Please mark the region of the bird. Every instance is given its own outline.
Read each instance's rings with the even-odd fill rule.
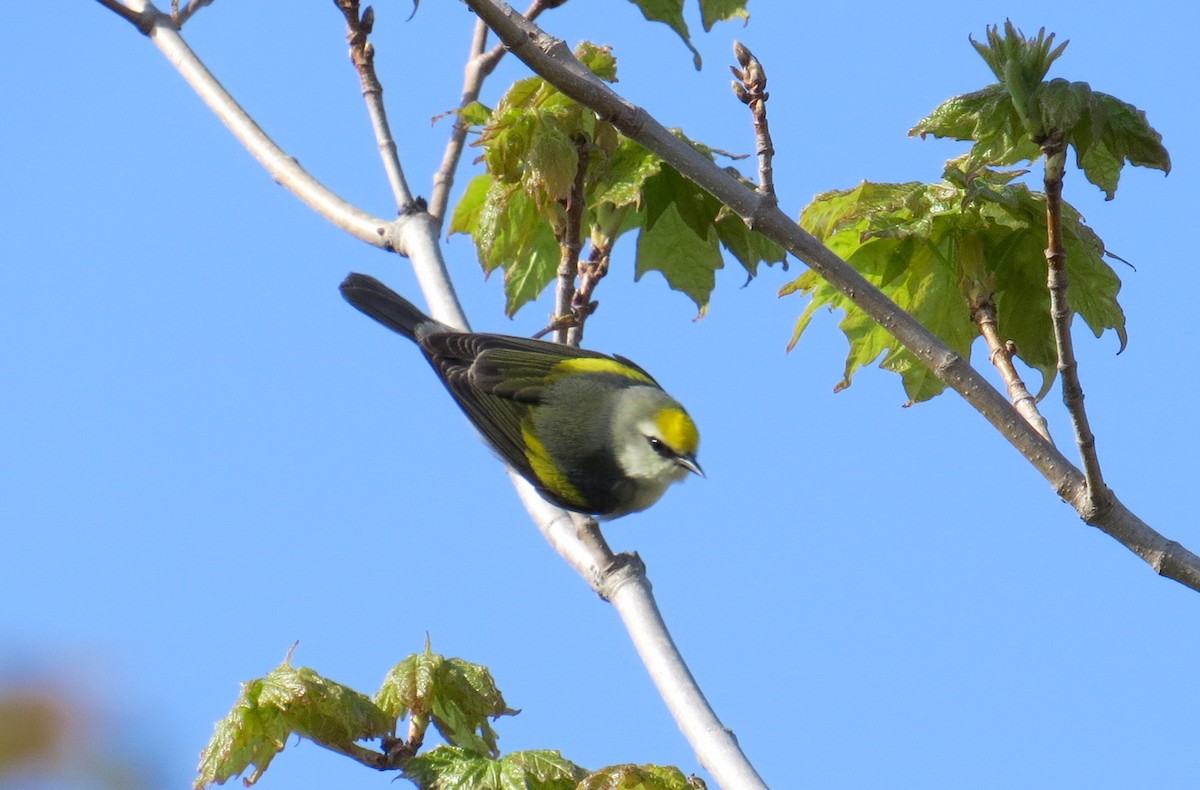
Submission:
[[[692,475],[705,476],[697,460],[699,434],[693,418],[646,371],[628,359],[557,343],[508,335],[460,331],[432,318],[374,277],[351,272],[340,285],[340,293],[353,307],[386,327],[415,342],[457,404],[496,453],[547,500],[567,510],[608,520],[646,509],[658,501],[671,484]]]

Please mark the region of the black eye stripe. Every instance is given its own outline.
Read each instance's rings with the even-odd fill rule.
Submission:
[[[652,436],[647,436],[646,438],[652,448],[656,453],[665,458],[675,458],[678,454],[658,437]]]

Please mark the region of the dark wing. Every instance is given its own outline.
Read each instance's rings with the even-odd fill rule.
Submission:
[[[523,476],[551,498],[567,506],[573,505],[555,496],[541,484],[526,452],[528,445],[525,435],[531,428],[529,417],[531,408],[541,402],[544,388],[555,379],[555,367],[566,360],[581,358],[611,360],[607,355],[550,342],[500,335],[456,333],[436,333],[421,339],[420,344],[452,395],[486,440]]]

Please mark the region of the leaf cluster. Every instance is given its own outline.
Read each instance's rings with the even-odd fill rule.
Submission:
[[[241,693],[229,714],[215,725],[213,737],[202,753],[194,786],[200,788],[222,783],[255,767],[246,781],[247,786],[256,782],[293,733],[338,751],[352,750],[357,741],[392,735],[396,722],[364,695],[324,677],[307,667],[293,667],[286,661],[265,676],[242,684]]]
[[[410,716],[419,721],[430,720],[446,741],[478,753],[493,756],[498,755],[497,736],[487,720],[504,715],[515,715],[518,711],[508,708],[486,667],[457,658],[448,658],[431,652],[427,645],[426,652],[408,657],[390,670],[374,699],[375,704],[394,720]]]
[[[950,163],[942,182],[885,184],[864,182],[854,189],[822,193],[803,210],[800,223],[965,358],[980,330],[973,310],[987,303],[996,308],[997,321],[1020,359],[1043,374],[1043,395],[1054,379],[1057,360],[1045,281],[1046,208],[1044,195],[1012,180],[1020,173],[962,170],[962,160]],[[798,292],[812,295],[812,300],[795,325],[793,347],[820,306],[847,311],[840,326],[851,345],[839,390],[849,385],[856,370],[883,355],[880,367],[900,374],[910,402],[924,401],[940,393],[946,386],[885,330],[855,307],[850,300],[810,271],[783,287],[781,295]],[[1124,316],[1116,298],[1121,282],[1105,260],[1105,246],[1075,210],[1066,205],[1063,225],[1068,269],[1072,285],[1072,307],[1098,337],[1106,329],[1115,329],[1123,346],[1126,340]]]
[[[507,315],[513,315],[520,307],[538,297],[557,275],[565,226],[565,204],[579,169],[583,167],[583,232],[595,247],[610,249],[618,237],[637,228],[636,279],[651,271],[660,271],[672,288],[688,295],[703,313],[715,284],[715,272],[723,266],[721,248],[729,251],[752,276],[761,262],[783,262],[784,250],[748,229],[743,221],[652,153],[617,132],[614,127],[537,76],[514,83],[493,111],[476,104],[463,111],[464,121],[481,129],[478,141],[487,172],[471,180],[451,220],[450,231],[471,235],[486,273],[504,269]],[[576,48],[575,55],[601,79],[616,81],[616,62],[608,48],[585,43]],[[717,150],[688,141],[711,159]]]
[[[1144,111],[1113,96],[1092,89],[1087,82],[1071,82],[1060,78],[1044,81],[1045,73],[1066,47],[1066,42],[1051,50],[1054,34],[1046,36],[1043,28],[1035,39],[1027,39],[1008,21],[1002,37],[996,28],[988,28],[988,43],[972,42],[999,80],[983,89],[947,100],[914,126],[910,134],[973,141],[968,165],[1002,167],[1037,159],[1043,152],[1066,145],[1075,150],[1076,163],[1089,181],[1101,189],[1109,200],[1113,199],[1124,163],[1170,172],[1170,160],[1159,133],[1149,125]]]
[[[1043,30],[1028,39],[1009,21],[1003,28],[989,27],[985,42],[971,42],[999,82],[945,101],[909,133],[972,141],[967,155],[947,163],[941,183],[872,184],[821,194],[802,212],[801,223],[965,358],[992,309],[998,331],[1020,359],[1043,374],[1042,397],[1054,381],[1058,359],[1046,285],[1047,196],[1014,181],[1026,171],[995,171],[1047,156],[1047,176],[1061,189],[1061,165],[1066,147],[1072,147],[1085,177],[1112,198],[1125,162],[1169,171],[1169,156],[1141,110],[1080,82],[1044,78],[1066,48]],[[783,288],[781,294],[805,292],[814,298],[795,325],[793,346],[820,305],[847,311],[841,326],[851,345],[839,390],[849,385],[855,371],[883,355],[881,367],[900,373],[912,403],[938,395],[946,387],[883,329],[850,302],[809,272]],[[1070,204],[1061,201],[1063,239],[1072,308],[1097,336],[1112,328],[1125,346],[1124,315],[1116,299],[1121,282],[1105,261],[1105,245]]]
[[[697,786],[674,767],[617,765],[590,772],[551,750],[529,750],[500,755],[490,720],[519,712],[508,707],[485,666],[433,653],[428,643],[424,652],[410,656],[391,668],[374,699],[322,676],[308,667],[292,667],[289,659],[262,678],[243,683],[240,696],[228,715],[216,724],[213,737],[202,754],[194,786],[199,790],[249,772],[244,784],[253,785],[294,734],[380,769],[398,768],[419,787],[448,790],[686,790]],[[447,743],[418,754],[428,724],[432,723]],[[399,720],[409,720],[407,741],[394,737]],[[381,740],[383,753],[359,744],[371,740]]]

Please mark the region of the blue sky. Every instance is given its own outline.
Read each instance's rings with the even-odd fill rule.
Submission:
[[[368,692],[429,634],[435,650],[489,665],[517,716],[498,724],[502,749],[556,748],[587,768],[628,761],[697,766],[610,610],[545,546],[500,470],[412,348],[344,305],[335,288],[348,270],[369,271],[416,298],[409,264],[345,237],[276,185],[228,135],[150,44],[94,3],[14,4],[0,29],[1,268],[0,305],[0,689],[45,684],[79,697],[98,743],[148,765],[163,788],[190,783],[199,750],[246,680],[269,671],[299,639],[295,661]],[[619,247],[587,344],[634,358],[686,404],[701,427],[706,478],[673,489],[656,508],[607,527],[613,547],[642,554],[669,625],[715,708],[772,787],[1144,787],[1148,769],[1166,787],[1200,769],[1198,594],[1161,579],[1121,546],[1084,524],[983,420],[952,394],[908,410],[897,377],[867,369],[837,395],[845,347],[834,316],[820,314],[795,352],[783,353],[803,299],[774,295],[801,267],[766,269],[749,285],[735,263],[723,271],[707,317],[653,273],[636,285]],[[1153,1],[1119,16],[1087,3],[751,4],[752,22],[704,32],[688,10],[704,70],[665,26],[644,24],[632,4],[576,0],[542,18],[553,34],[614,45],[622,93],[693,137],[725,150],[752,151],[749,118],[728,91],[731,38],[746,42],[767,67],[780,203],[793,215],[816,193],[870,181],[934,180],[960,145],[907,139],[906,130],[942,100],[992,81],[966,39],[1009,17],[1029,34],[1041,26],[1072,42],[1050,75],[1082,80],[1143,108],[1173,157],[1172,175],[1127,168],[1113,203],[1072,170],[1065,195],[1134,271],[1118,264],[1130,347],[1075,327],[1082,378],[1107,480],[1124,502],[1162,533],[1200,550],[1191,492],[1197,424],[1191,330],[1200,63],[1191,31],[1174,4]],[[328,5],[222,1],[201,12],[185,32],[194,49],[271,135],[334,191],[380,217],[392,210],[336,11]],[[376,56],[410,185],[427,195],[450,127],[429,120],[456,104],[473,18],[460,3],[426,1],[409,23],[406,3],[377,7]],[[444,250],[474,327],[528,335],[545,324],[546,298],[507,321],[499,278],[483,280],[468,240],[455,236]],[[261,782],[262,788],[389,787],[391,780],[307,743],[291,744]],[[1075,458],[1057,387],[1043,405],[1058,444]],[[490,101],[525,68],[508,58],[484,90]]]

